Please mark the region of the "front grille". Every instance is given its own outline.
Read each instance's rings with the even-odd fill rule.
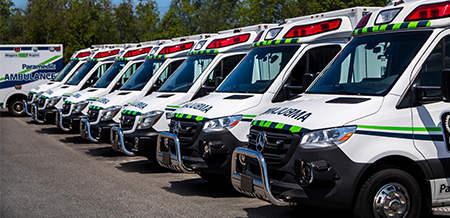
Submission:
[[[62,109],[62,114],[69,114],[71,106],[71,104],[65,103],[64,102]]]
[[[265,159],[268,164],[279,164],[284,161],[290,149],[291,144],[297,145],[299,136],[293,133],[288,130],[266,128],[257,126],[253,126],[250,131],[249,144],[249,148],[254,150],[258,150],[256,144],[259,134],[267,139],[264,147],[261,152]]]
[[[170,132],[173,133],[177,134],[178,137],[180,142],[181,146],[189,146],[195,141],[203,127],[203,123],[195,120],[187,119],[176,119],[172,118],[170,124]]]
[[[33,100],[33,95],[35,94],[29,93],[27,96],[27,101],[30,102]]]
[[[89,122],[93,122],[97,121],[97,119],[99,115],[99,110],[95,109],[89,109],[88,116],[88,120]]]
[[[44,107],[46,99],[44,98],[39,98],[38,104],[39,108],[40,108]]]
[[[131,130],[133,127],[134,123],[136,119],[136,116],[132,115],[122,114],[121,121],[120,120],[121,124],[121,129],[124,130]]]

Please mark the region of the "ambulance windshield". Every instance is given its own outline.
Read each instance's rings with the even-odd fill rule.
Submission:
[[[159,69],[166,59],[149,59],[144,62],[122,87],[120,90],[142,90],[142,89],[157,71]]]
[[[96,88],[106,88],[116,76],[125,66],[128,63],[125,61],[116,61],[107,71],[103,76],[101,76],[97,83],[93,86]]]
[[[259,49],[255,49],[249,52],[249,53],[229,76],[216,91],[219,92],[254,93],[264,93],[269,87],[277,76],[283,69],[294,54],[298,50],[299,46],[278,46],[276,47],[268,47]]]
[[[307,91],[307,93],[328,94],[363,95],[382,96],[386,95],[423,45],[430,35],[431,31],[411,31],[407,32],[382,34],[356,38],[350,42],[335,61]]]
[[[72,60],[58,73],[53,81],[60,82],[66,77],[66,76],[73,68],[79,61],[77,60]]]
[[[98,62],[94,61],[89,61],[91,62],[88,62],[79,69],[77,73],[74,73],[70,79],[66,82],[66,84],[71,85],[78,85],[78,84],[90,71]]]
[[[159,92],[187,92],[197,79],[203,72],[212,61],[216,55],[206,55],[204,56],[192,56],[187,59],[169,78],[160,89]]]

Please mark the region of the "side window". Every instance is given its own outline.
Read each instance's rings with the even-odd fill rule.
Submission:
[[[291,72],[289,77],[285,84],[285,85],[291,88],[285,88],[280,91],[273,101],[276,102],[283,101],[290,98],[295,96],[303,92],[307,87],[298,88],[303,85],[303,75],[306,73],[310,73],[316,75],[322,71],[334,57],[338,54],[342,47],[338,45],[331,45],[329,46],[325,46],[313,48],[306,52],[303,56],[297,63]]]
[[[120,85],[123,85],[137,70],[142,64],[144,62],[137,62],[139,63],[134,63],[133,65],[129,67],[127,71],[124,73],[119,81]]]
[[[88,87],[96,83],[98,80],[107,70],[112,64],[113,63],[107,63],[99,66],[96,70],[90,77],[87,81],[85,85],[82,87],[84,88]]]
[[[422,66],[421,71],[416,79],[420,81],[418,83],[422,86],[436,86],[441,87],[441,73],[444,68],[443,60],[445,60],[445,66],[450,65],[448,60],[450,53],[450,37],[448,37],[445,39],[435,47],[433,51]],[[441,90],[423,90],[421,94],[424,97],[441,97]],[[445,51],[443,51],[443,43],[445,46]],[[431,102],[436,102],[436,100],[435,100]],[[446,58],[444,59],[444,54]]]
[[[184,61],[185,60],[177,60],[179,61],[175,61],[169,64],[160,75],[157,82],[160,87],[172,74]]]
[[[204,85],[208,87],[215,87],[215,81],[217,77],[219,77],[221,81],[222,80],[231,72],[242,59],[245,55],[244,54],[240,55],[230,56],[222,59],[219,64],[216,65],[214,69],[209,75],[207,81],[205,81]]]

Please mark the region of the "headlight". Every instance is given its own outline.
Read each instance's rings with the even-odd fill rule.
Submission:
[[[137,128],[140,129],[145,129],[149,128],[155,124],[160,118],[164,112],[162,111],[152,111],[141,115],[140,118]]]
[[[53,107],[56,103],[57,104],[61,98],[60,96],[56,97],[53,97],[46,100],[48,101],[47,108]]]
[[[123,107],[119,106],[114,106],[110,107],[103,109],[101,117],[101,121],[108,121],[112,119],[120,110]]]
[[[85,108],[88,104],[90,102],[86,101],[83,101],[81,102],[76,103],[72,106],[74,107],[72,113],[73,114],[81,113],[82,110],[85,109]]]
[[[233,116],[220,118],[209,120],[204,123],[203,130],[205,132],[213,132],[225,130],[225,129],[233,127],[238,124],[241,119],[242,119],[242,115],[236,115],[238,116]]]
[[[33,102],[31,103],[37,103],[39,99],[39,97],[45,92],[38,92],[34,94],[33,95],[33,100],[32,98]]]
[[[304,148],[307,149],[322,148],[339,145],[349,139],[352,134],[356,131],[357,127],[355,126],[351,126],[347,127],[343,127],[327,129],[315,131],[307,133],[303,136],[299,145]]]

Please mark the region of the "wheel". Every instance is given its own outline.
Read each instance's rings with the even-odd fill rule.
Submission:
[[[25,111],[25,106],[27,106],[23,103],[23,99],[17,98],[19,99],[13,99],[8,105],[8,110],[11,115],[16,116],[25,116],[26,112]]]
[[[211,183],[221,184],[226,183],[228,183],[230,180],[230,178],[226,176],[213,174],[203,172],[199,172],[201,173],[199,174],[201,178]]]
[[[363,185],[357,197],[354,210],[354,216],[357,217],[393,218],[414,217],[420,217],[422,202],[421,190],[415,178],[406,172],[393,166],[389,167],[386,166],[372,175]]]

